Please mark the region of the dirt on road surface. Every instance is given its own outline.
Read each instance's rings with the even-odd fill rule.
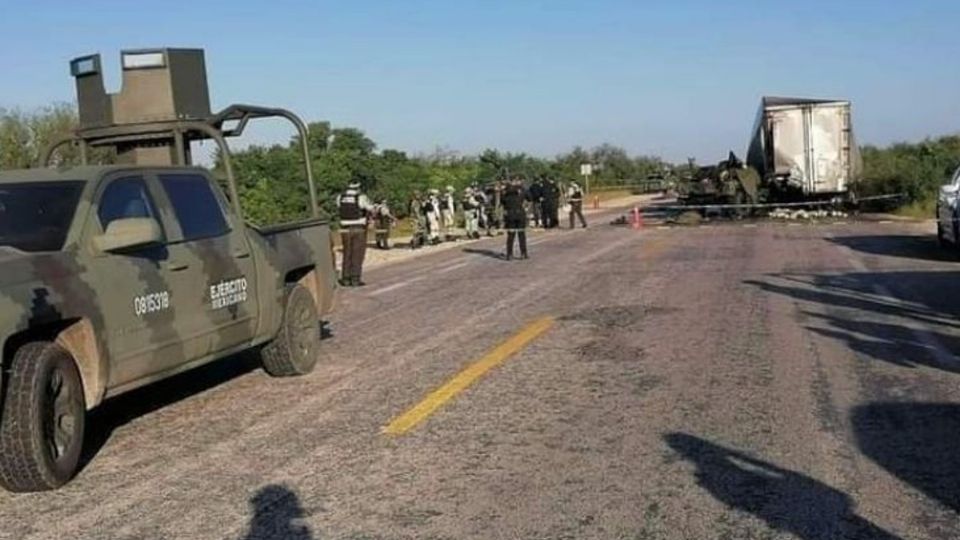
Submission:
[[[234,359],[115,400],[98,412],[84,470],[75,481],[56,493],[0,496],[0,539],[250,538],[617,538],[644,539],[781,538],[944,539],[960,537],[960,358],[958,263],[937,247],[929,225],[904,223],[760,224],[633,230],[595,221],[589,230],[549,232],[533,240],[530,261],[500,261],[501,238],[374,269],[365,276],[370,286],[344,291],[322,363],[310,377],[270,381],[249,358]],[[403,430],[384,429],[400,417],[414,421]]]

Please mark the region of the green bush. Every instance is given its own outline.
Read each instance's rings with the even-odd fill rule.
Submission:
[[[952,135],[924,141],[912,144],[900,143],[884,148],[867,146],[862,149],[864,164],[864,177],[857,190],[861,196],[900,193],[905,195],[904,204],[908,205],[915,203],[923,203],[936,197],[939,187],[948,181],[951,175],[960,165],[960,136]]]

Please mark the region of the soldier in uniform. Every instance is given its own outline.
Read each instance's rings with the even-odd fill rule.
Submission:
[[[478,224],[480,229],[487,230],[489,221],[487,213],[488,199],[487,195],[484,190],[477,184],[471,186],[473,191],[474,197],[477,201],[479,205],[478,212]]]
[[[448,185],[445,192],[440,199],[440,208],[441,212],[442,228],[444,232],[444,240],[449,241],[454,240],[454,232],[456,228],[456,220],[455,191],[454,187]]]
[[[534,227],[543,227],[543,216],[542,207],[544,186],[542,177],[538,177],[530,186],[527,193],[527,197],[531,208]]]
[[[416,249],[423,246],[426,242],[426,238],[427,228],[426,219],[423,212],[423,200],[419,192],[415,191],[409,204],[408,214],[413,222],[414,230],[410,245],[410,249]]]
[[[507,240],[505,258],[510,261],[513,257],[513,247],[515,239],[518,240],[521,259],[527,259],[528,255],[526,239],[527,213],[524,204],[526,196],[522,181],[516,178],[504,188],[502,195],[502,202],[504,211],[505,227],[507,231]]]
[[[431,189],[429,195],[424,202],[423,207],[423,213],[427,222],[427,230],[431,245],[436,245],[441,242],[440,233],[441,222],[440,211],[439,190],[435,189]]]
[[[362,267],[366,249],[367,219],[372,207],[368,197],[361,192],[360,182],[351,182],[346,190],[337,197],[337,205],[339,214],[343,252],[341,278],[341,285],[349,287],[364,286],[361,278]]]
[[[470,186],[465,191],[461,205],[463,209],[466,235],[471,239],[480,239],[479,226],[479,215],[482,208],[481,203]]]
[[[485,195],[487,200],[487,204],[485,210],[487,214],[487,236],[493,236],[493,229],[497,229],[497,234],[499,235],[504,224],[503,217],[502,194],[504,186],[503,182],[498,180],[493,184],[487,187]]]
[[[494,236],[493,231],[497,226],[496,221],[496,212],[495,207],[496,203],[495,194],[496,186],[492,184],[484,187],[482,191],[484,204],[481,211],[484,217],[484,228],[488,237]]]
[[[570,229],[575,229],[575,217],[578,217],[583,229],[588,227],[582,212],[584,195],[583,190],[575,180],[570,183],[567,192],[567,201],[570,206],[569,219]]]
[[[389,244],[390,230],[397,219],[391,214],[386,198],[381,198],[376,203],[372,212],[375,226],[376,243],[377,249],[386,250],[390,249]]]

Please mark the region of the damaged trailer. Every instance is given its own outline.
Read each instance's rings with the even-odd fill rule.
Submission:
[[[747,164],[758,171],[773,200],[851,199],[863,168],[861,155],[854,136],[851,118],[851,105],[849,101],[795,98],[763,97],[747,153]]]

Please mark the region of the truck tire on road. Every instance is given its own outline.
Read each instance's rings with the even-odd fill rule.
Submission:
[[[16,352],[11,364],[0,426],[0,483],[8,490],[18,492],[31,492],[55,489],[65,484],[75,475],[82,450],[86,409],[80,376],[71,354],[58,345],[47,342],[33,342],[25,345]]]
[[[321,340],[318,310],[312,295],[307,288],[301,285],[293,285],[287,289],[283,317],[279,331],[275,339],[262,350],[262,360],[265,371],[272,376],[281,377],[304,375],[312,371],[320,353]]]

